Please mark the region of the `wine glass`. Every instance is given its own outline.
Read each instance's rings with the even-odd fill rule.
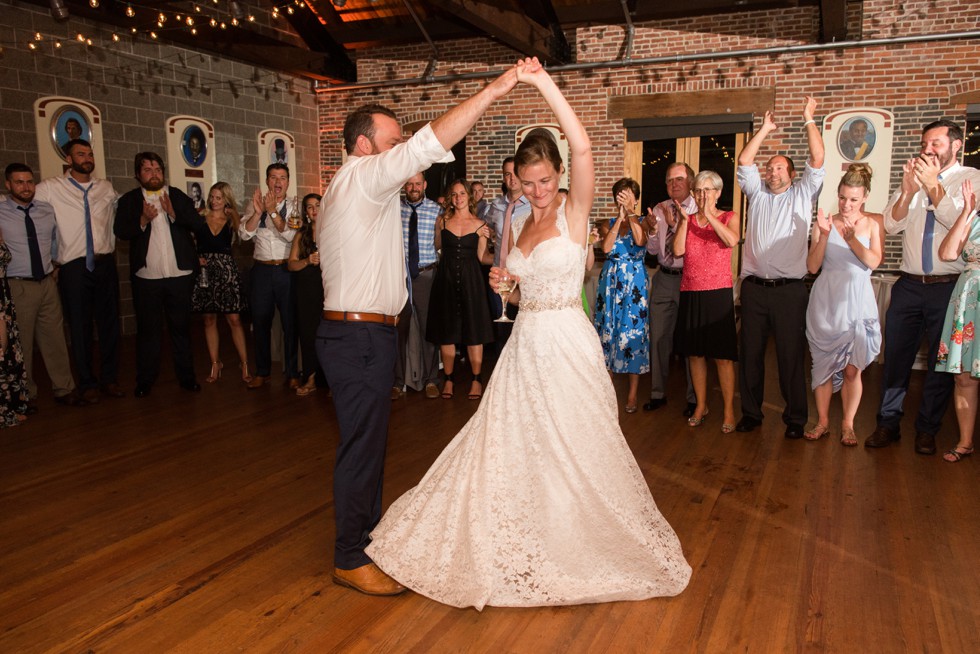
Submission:
[[[497,292],[501,295],[502,307],[501,316],[494,320],[495,322],[508,323],[513,321],[507,315],[507,306],[509,297],[516,285],[516,281],[505,272],[500,275],[497,284]]]

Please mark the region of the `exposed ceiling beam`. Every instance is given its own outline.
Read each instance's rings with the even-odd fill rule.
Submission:
[[[462,20],[516,51],[529,56],[535,56],[543,61],[558,62],[556,54],[552,52],[553,36],[549,29],[529,19],[526,15],[498,7],[494,7],[471,0],[431,0],[433,5]]]
[[[660,0],[638,0],[629,3],[633,22],[640,22],[708,15],[731,13],[745,14],[747,12],[777,9],[794,8],[802,6],[819,4],[822,0],[746,0],[744,4],[736,4],[731,0],[699,0],[685,4],[666,5]],[[623,24],[623,10],[620,2],[606,1],[588,4],[560,5],[556,6],[561,24],[567,28],[586,25],[601,24]]]
[[[332,38],[326,28],[312,11],[300,11],[284,14],[287,20],[312,53],[317,53],[324,57],[330,62],[330,66],[339,79],[356,81],[357,73],[356,66],[349,57],[344,47]],[[333,8],[330,2],[323,3]]]
[[[820,4],[821,22],[821,43],[833,42],[846,40],[847,35],[847,21],[846,8],[847,0],[821,0]]]
[[[237,27],[230,25],[224,30],[203,26],[201,36],[192,35],[189,31],[178,29],[157,30],[154,16],[143,12],[134,19],[128,18],[120,8],[123,3],[112,0],[103,1],[98,8],[92,8],[87,0],[66,0],[71,16],[87,19],[113,27],[127,33],[135,26],[143,35],[152,29],[159,32],[158,42],[171,43],[197,51],[216,55],[269,69],[276,70],[315,79],[342,82],[356,79],[356,75],[351,75],[347,64],[337,65],[335,61],[321,53],[306,51],[299,40],[294,44],[247,29],[242,25]],[[50,0],[24,0],[30,4],[47,8]]]
[[[523,0],[526,13],[551,31],[552,39],[551,43],[552,63],[571,63],[573,59],[573,54],[557,16],[552,0]]]

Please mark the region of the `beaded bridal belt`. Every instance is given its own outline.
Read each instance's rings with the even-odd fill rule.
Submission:
[[[581,297],[550,300],[545,301],[535,300],[522,300],[519,305],[520,312],[535,312],[566,309],[573,308],[583,308]]]

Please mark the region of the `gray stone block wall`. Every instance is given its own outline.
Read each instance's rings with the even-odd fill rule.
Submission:
[[[316,97],[308,80],[195,51],[120,34],[121,40],[113,43],[111,29],[72,16],[64,23],[53,22],[47,10],[18,2],[0,2],[0,42],[0,167],[19,160],[37,169],[39,164],[32,106],[37,98],[50,95],[66,95],[90,102],[102,110],[106,170],[98,173],[111,181],[120,193],[136,187],[132,170],[134,153],[143,150],[157,150],[165,157],[164,121],[172,115],[185,114],[197,116],[214,124],[218,178],[232,185],[241,204],[264,179],[264,171],[258,171],[258,132],[273,127],[291,132],[296,140],[296,156],[291,168],[300,195],[321,190]],[[123,300],[123,332],[135,332],[129,285],[128,255],[125,242],[117,245]],[[78,32],[93,40],[93,46],[85,46],[74,40]],[[250,247],[242,247],[240,253],[243,265],[247,266]],[[39,31],[43,40],[32,41]],[[54,48],[56,38],[63,46]],[[27,47],[33,41],[38,50]]]

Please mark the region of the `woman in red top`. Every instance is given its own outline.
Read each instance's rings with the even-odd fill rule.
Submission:
[[[732,249],[739,241],[739,224],[734,213],[721,211],[716,206],[723,184],[721,177],[713,171],[702,171],[695,178],[693,193],[698,209],[697,213],[687,216],[682,209],[673,245],[674,256],[684,257],[678,317],[673,346],[677,354],[689,357],[690,373],[697,400],[697,407],[688,422],[691,427],[699,426],[707,415],[707,357],[715,360],[724,402],[723,433],[731,433],[735,427],[734,400],[735,373],[733,364],[737,359],[737,344],[732,287],[731,259]]]

